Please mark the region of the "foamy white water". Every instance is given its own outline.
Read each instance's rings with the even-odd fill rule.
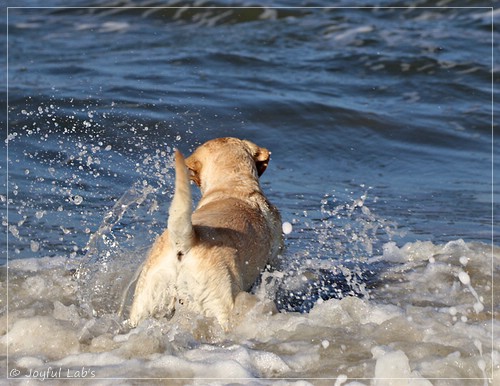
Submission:
[[[394,243],[386,244],[383,255],[372,259],[372,264],[385,263],[368,299],[349,296],[340,299],[319,300],[309,313],[271,313],[273,280],[281,273],[266,273],[264,283],[257,290],[258,304],[245,312],[227,334],[209,321],[180,309],[172,320],[147,320],[135,329],[128,329],[121,318],[104,304],[108,301],[112,304],[122,290],[123,262],[108,262],[110,270],[90,277],[93,281],[83,282],[76,280],[71,270],[77,267],[75,262],[62,257],[10,261],[8,289],[9,313],[2,314],[0,346],[9,353],[1,364],[11,377],[25,380],[49,378],[94,378],[111,385],[111,378],[120,378],[123,384],[136,384],[135,378],[176,378],[172,384],[198,384],[196,379],[205,379],[201,384],[257,384],[272,384],[267,378],[289,378],[281,384],[395,385],[491,384],[493,377],[500,377],[500,343],[492,337],[499,334],[498,304],[492,304],[492,291],[498,291],[498,283],[492,282],[492,267],[497,273],[500,263],[500,251],[484,244],[466,243],[459,240],[440,245],[424,242],[410,243],[398,248]],[[79,297],[85,286],[98,285],[100,274],[112,283],[108,299],[102,296],[91,306]],[[4,268],[1,283],[2,299],[6,299],[7,285]],[[478,301],[484,306],[477,309]]]

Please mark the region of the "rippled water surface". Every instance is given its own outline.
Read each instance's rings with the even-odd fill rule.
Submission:
[[[419,385],[492,384],[500,379],[499,308],[492,296],[498,289],[500,254],[496,240],[499,232],[494,203],[500,199],[492,171],[499,169],[492,127],[492,99],[500,99],[493,87],[499,66],[491,59],[500,37],[491,29],[499,14],[496,1],[382,1],[353,8],[351,2],[339,1],[336,8],[325,8],[326,2],[293,3],[275,0],[270,8],[243,2],[73,1],[71,9],[62,1],[32,1],[9,2],[3,23],[8,51],[6,72],[8,109],[0,112],[7,125],[1,167],[5,189],[0,198],[5,209],[1,218],[8,237],[2,240],[0,344],[8,355],[1,357],[2,376],[13,378],[94,378],[103,384],[137,384],[161,378],[167,384],[271,384],[281,379],[282,384]],[[206,140],[224,135],[246,138],[272,151],[272,159],[260,182],[267,195],[291,225],[279,269],[266,273],[254,291],[260,302],[226,334],[209,321],[180,310],[172,321],[148,320],[132,331],[123,323],[130,300],[125,290],[157,234],[165,227],[173,185],[172,152],[175,147],[188,154]],[[273,302],[281,312],[268,314]]]

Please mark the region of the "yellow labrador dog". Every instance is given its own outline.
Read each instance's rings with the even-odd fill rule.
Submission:
[[[271,153],[249,141],[232,138],[218,138],[204,144],[185,160],[178,150],[175,154],[175,192],[169,211],[168,228],[156,241],[143,267],[136,286],[129,322],[133,327],[149,316],[170,318],[174,315],[176,302],[184,303],[192,310],[217,319],[223,328],[228,329],[232,309],[238,294],[251,288],[265,267],[278,253],[282,243],[281,219],[278,210],[265,198],[259,183],[259,177],[267,168]],[[201,187],[202,197],[194,213],[189,179]]]

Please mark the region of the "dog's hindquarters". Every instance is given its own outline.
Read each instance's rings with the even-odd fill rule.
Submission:
[[[175,285],[177,274],[176,258],[170,246],[168,231],[165,231],[156,241],[143,267],[136,286],[132,306],[130,311],[129,320],[130,325],[134,327],[144,319],[151,315],[158,317],[172,317],[175,311],[176,293],[176,285]]]

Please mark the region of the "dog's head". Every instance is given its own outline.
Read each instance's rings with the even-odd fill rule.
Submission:
[[[247,140],[242,140],[230,137],[214,139],[209,141],[197,148],[193,154],[186,159],[186,164],[190,171],[191,179],[203,190],[207,183],[213,183],[215,182],[226,183],[247,178],[256,180],[263,174],[267,167],[270,159],[270,153],[267,149],[260,147],[253,143]]]

